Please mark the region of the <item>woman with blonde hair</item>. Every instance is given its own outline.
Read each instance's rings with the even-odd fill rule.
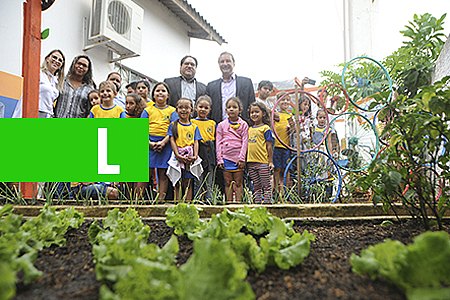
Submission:
[[[52,118],[54,114],[53,111],[53,105],[59,94],[62,89],[64,80],[64,74],[65,58],[61,50],[55,49],[48,54],[45,58],[41,66],[39,90],[39,107],[38,118]]]
[[[38,118],[54,118],[54,103],[62,90],[64,81],[64,76],[65,58],[61,50],[55,49],[50,52],[45,58],[41,66],[39,86],[39,99]],[[38,198],[43,198],[45,183],[40,181],[38,184]]]

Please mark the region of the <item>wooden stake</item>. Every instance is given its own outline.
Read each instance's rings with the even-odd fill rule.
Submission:
[[[39,65],[40,59],[41,37],[41,0],[29,0],[23,3],[24,11],[24,24],[22,66],[22,75],[24,79],[23,84],[23,109],[22,107],[23,118],[38,118],[38,113],[40,69]],[[30,199],[36,197],[37,191],[37,183],[28,183],[21,183],[21,190],[24,198]],[[32,147],[35,145],[29,145]]]
[[[295,102],[296,108],[295,110],[296,114],[295,118],[296,120],[295,125],[297,140],[296,138],[297,158],[297,188],[299,197],[301,197],[302,193],[301,184],[301,158],[300,160],[301,151],[300,153],[301,148],[301,144],[300,123],[300,115],[299,98],[299,94],[298,92],[299,86],[296,82],[295,87]]]

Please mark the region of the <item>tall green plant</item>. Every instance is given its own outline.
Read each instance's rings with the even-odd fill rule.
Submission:
[[[393,208],[393,202],[400,200],[413,216],[421,220],[425,228],[429,230],[431,217],[436,219],[439,229],[443,229],[441,220],[445,212],[450,206],[448,182],[450,178],[450,158],[448,154],[450,150],[450,115],[450,77],[446,77],[432,86],[424,87],[414,98],[410,99],[403,95],[399,96],[391,105],[395,108],[393,121],[385,127],[384,132],[390,133],[389,145],[369,167],[368,175],[359,179],[358,184],[374,192],[373,201],[383,203],[386,209]]]
[[[427,85],[431,83],[431,76],[435,63],[444,44],[445,35],[442,31],[446,13],[438,19],[427,13],[422,15],[414,15],[413,19],[401,32],[406,39],[403,43],[404,45],[386,58],[383,62],[389,72],[391,77],[395,83],[399,94],[403,94],[409,97],[413,97],[417,94],[419,87]]]

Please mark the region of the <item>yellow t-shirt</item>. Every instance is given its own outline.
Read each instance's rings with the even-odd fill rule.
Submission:
[[[100,105],[95,105],[91,110],[89,116],[89,118],[124,118],[127,116],[126,115],[123,108],[119,106],[116,105],[111,108],[104,108]]]
[[[285,112],[279,112],[280,121],[278,122],[274,122],[274,130],[277,134],[280,139],[287,145],[289,145],[290,137],[289,139],[288,128],[287,128],[289,124],[288,120],[293,116],[289,113]],[[286,149],[286,147],[277,139],[279,138],[275,138],[275,147],[277,147]]]
[[[149,135],[156,136],[166,136],[170,122],[174,120],[174,116],[172,115],[175,111],[175,108],[169,105],[164,108],[159,108],[153,105],[154,106],[148,106],[143,112],[141,116],[143,118],[148,118],[149,122]]]
[[[192,123],[188,124],[184,124],[177,122],[178,137],[175,141],[177,146],[181,148],[194,145],[194,140],[201,140],[202,138],[201,136],[197,125]],[[172,126],[176,123],[174,122],[170,124],[168,132],[169,136],[173,136],[172,133]]]
[[[273,142],[272,133],[268,125],[264,124],[264,125],[256,127],[250,127],[248,131],[248,143],[247,158],[247,162],[255,162],[268,164],[269,162],[268,154],[266,144],[268,142]]]
[[[200,133],[202,137],[202,141],[205,142],[210,141],[214,141],[215,139],[215,133],[216,123],[214,120],[206,119],[201,119],[195,118],[197,119],[192,119],[191,122],[197,125],[199,129]]]

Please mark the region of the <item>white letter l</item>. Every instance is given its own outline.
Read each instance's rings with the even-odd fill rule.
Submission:
[[[107,128],[98,128],[98,174],[120,174],[120,165],[108,165],[107,160]]]

